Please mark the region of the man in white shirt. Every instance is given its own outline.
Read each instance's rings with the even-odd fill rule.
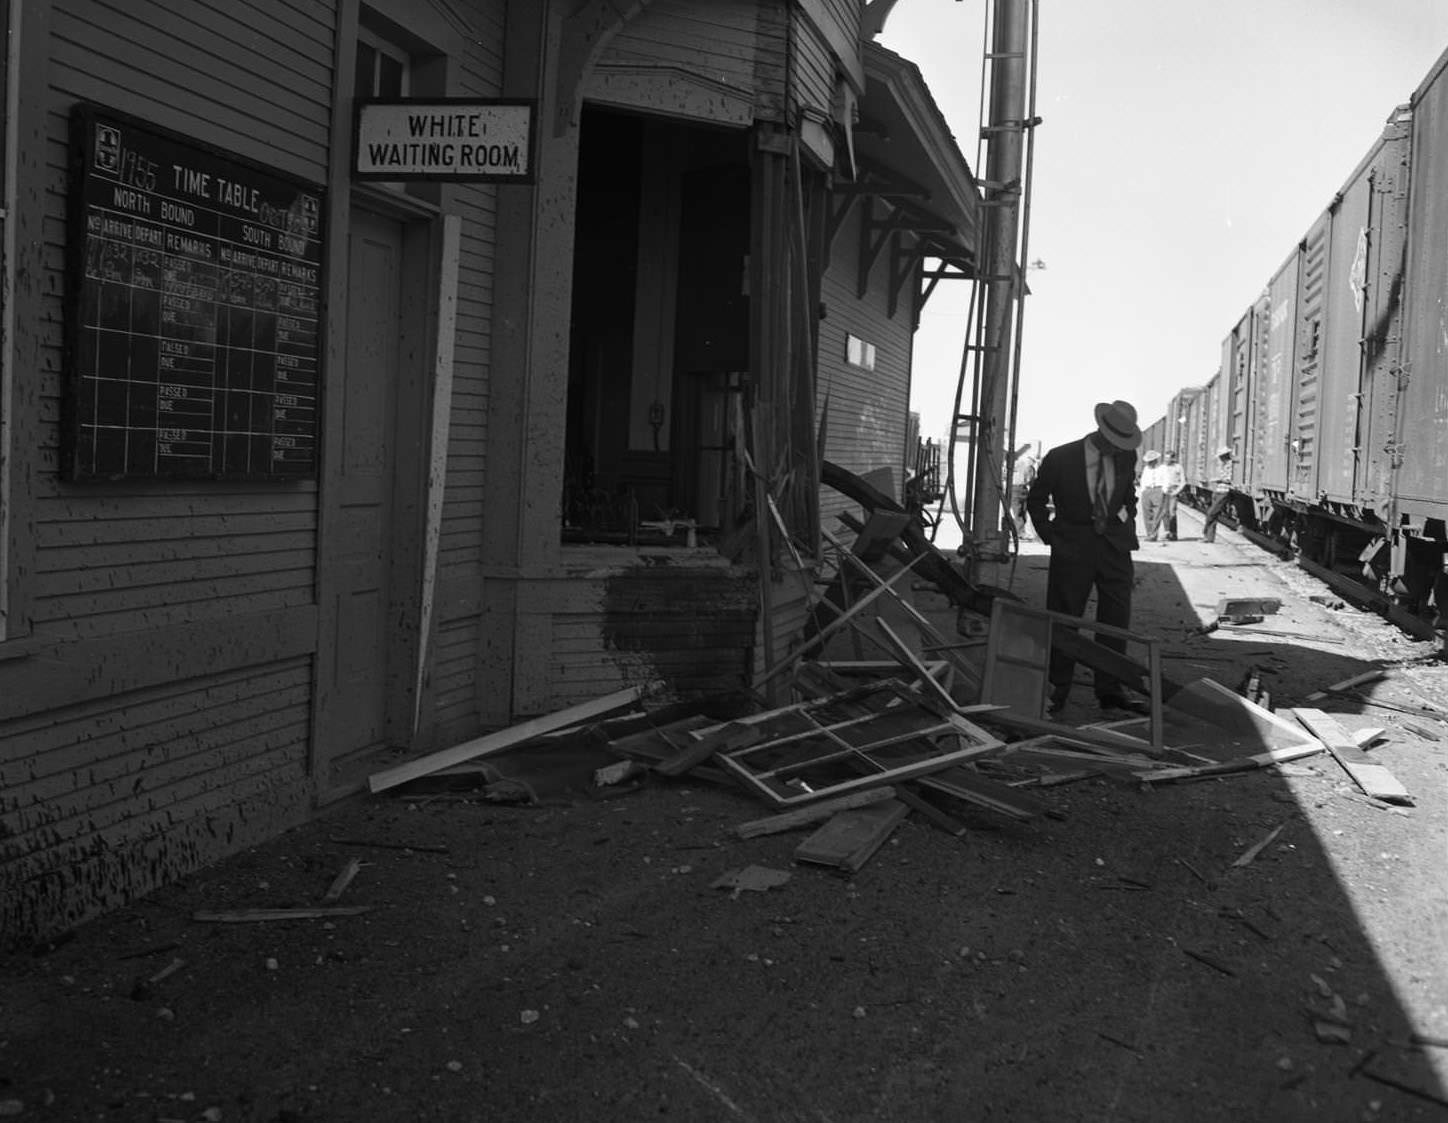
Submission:
[[[1143,454],[1144,467],[1139,484],[1139,502],[1146,540],[1156,542],[1164,513],[1165,468],[1161,463],[1161,454],[1156,450],[1149,450]]]
[[[1164,475],[1162,523],[1167,541],[1176,541],[1178,536],[1177,523],[1177,510],[1179,493],[1185,488],[1185,474],[1175,451],[1169,450],[1165,453],[1165,462],[1162,469]]]

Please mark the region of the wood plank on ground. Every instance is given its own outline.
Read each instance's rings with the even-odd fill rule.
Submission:
[[[1299,706],[1295,712],[1298,720],[1322,742],[1350,777],[1366,795],[1391,803],[1413,804],[1412,796],[1384,765],[1373,762],[1363,750],[1359,747],[1336,719],[1322,711]]]
[[[759,741],[765,734],[762,726],[731,722],[702,736],[656,764],[653,769],[659,774],[672,777],[683,775],[704,762],[718,752],[727,752],[746,747]]]
[[[559,731],[631,705],[660,686],[661,682],[632,687],[507,728],[372,774],[368,779],[369,790],[375,793],[395,787],[408,781],[463,762],[501,751],[547,733]]]
[[[795,810],[739,824],[733,830],[741,840],[790,830],[809,825],[830,817],[839,812],[886,801],[895,798],[896,792],[893,787],[887,786],[881,788],[866,790],[799,808]]]
[[[909,812],[908,806],[900,800],[891,800],[879,804],[840,812],[802,842],[794,854],[795,860],[838,867],[853,872],[859,870],[879,848]]]

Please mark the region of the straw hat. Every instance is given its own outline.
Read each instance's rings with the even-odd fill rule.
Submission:
[[[1137,412],[1131,404],[1122,400],[1109,403],[1100,403],[1096,405],[1094,413],[1100,435],[1115,447],[1125,450],[1135,450],[1141,443],[1143,435],[1137,424]]]
[[[1144,462],[1149,464],[1158,461],[1160,458],[1160,453],[1156,450],[1148,450],[1143,457]]]
[[[1218,449],[1217,455],[1220,458],[1230,457],[1235,454],[1230,446],[1223,446]]]

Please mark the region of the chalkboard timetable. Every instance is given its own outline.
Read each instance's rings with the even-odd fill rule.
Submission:
[[[94,106],[79,105],[72,114],[71,255],[65,472],[71,480],[142,478],[289,479],[315,476],[319,448],[323,190],[185,137]]]

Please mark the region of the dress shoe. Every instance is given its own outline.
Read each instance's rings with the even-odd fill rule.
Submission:
[[[1051,687],[1046,709],[1047,716],[1056,716],[1064,709],[1069,693],[1069,687]]]

